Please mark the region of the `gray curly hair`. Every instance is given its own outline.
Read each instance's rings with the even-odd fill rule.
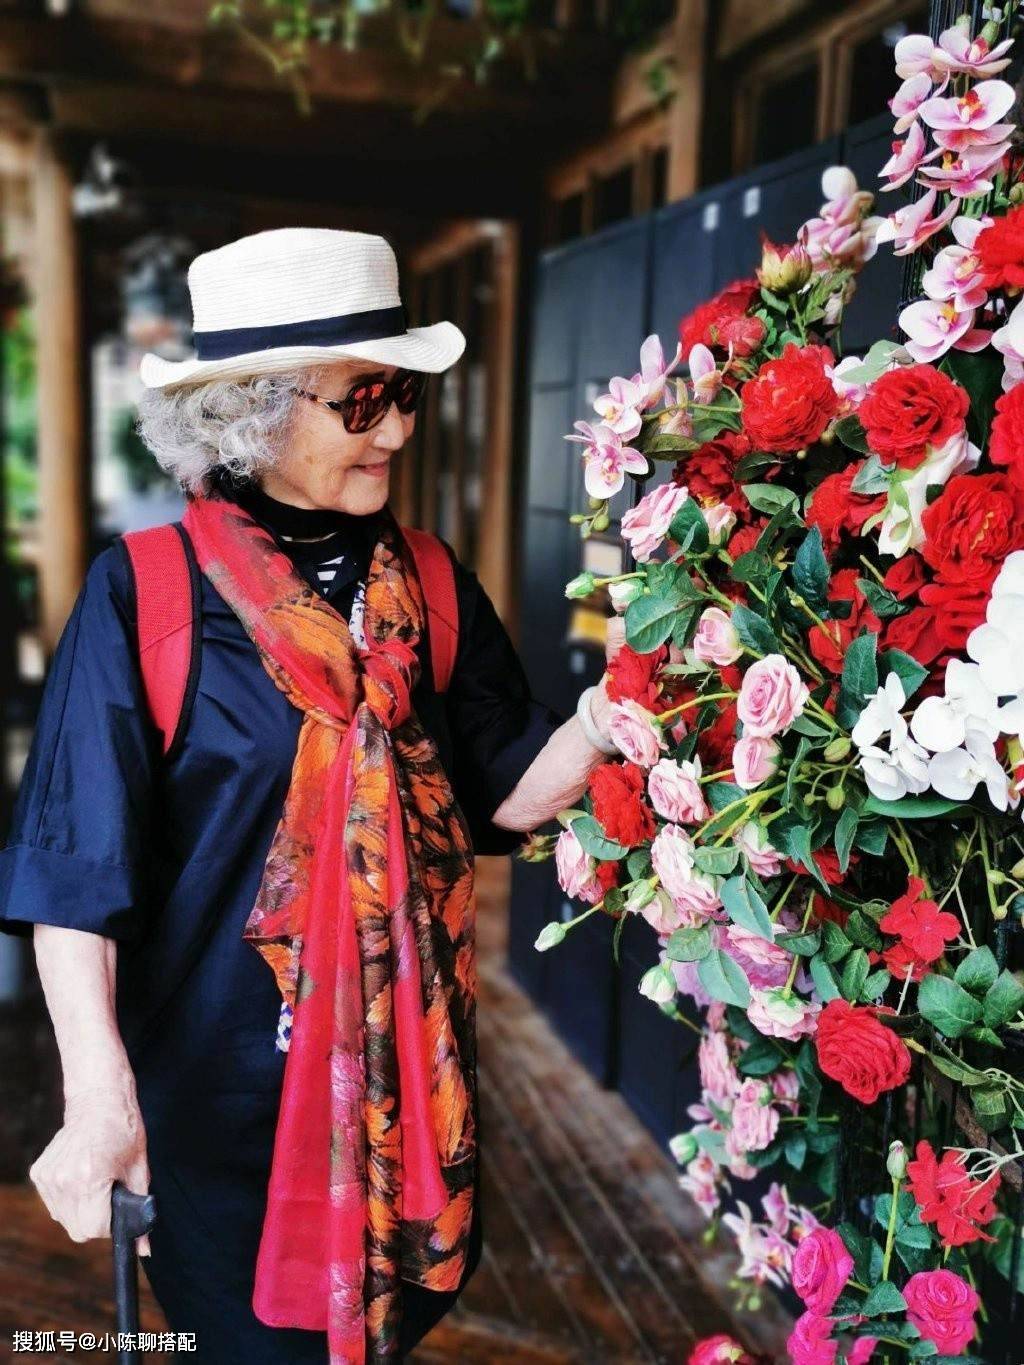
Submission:
[[[186,494],[209,492],[212,472],[218,465],[239,478],[257,478],[274,464],[281,450],[298,398],[293,389],[300,386],[314,391],[327,366],[319,365],[295,370],[251,376],[237,381],[212,381],[181,385],[169,390],[147,389],[138,402],[137,433],[160,465]]]

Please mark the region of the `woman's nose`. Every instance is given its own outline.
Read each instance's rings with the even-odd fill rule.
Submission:
[[[378,425],[373,443],[377,448],[398,451],[405,442],[405,429],[401,414],[394,400]]]

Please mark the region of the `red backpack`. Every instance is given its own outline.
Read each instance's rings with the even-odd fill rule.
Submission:
[[[200,574],[193,548],[180,521],[123,534],[134,577],[139,654],[144,687],[150,712],[163,738],[163,751],[166,756],[178,737],[178,731],[187,714],[198,679],[200,639]],[[458,646],[458,611],[452,562],[441,540],[429,533],[402,527],[402,533],[410,550],[426,605],[434,687],[439,695],[448,689]]]

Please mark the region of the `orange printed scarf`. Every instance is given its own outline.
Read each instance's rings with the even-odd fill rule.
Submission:
[[[203,571],[238,616],[274,683],[303,714],[289,788],[245,935],[265,958],[293,1015],[252,1303],[264,1324],[327,1331],[331,1365],[397,1360],[403,1279],[440,1292],[457,1288],[465,1265],[473,1207],[476,1142],[474,1115],[476,991],[472,857],[465,826],[434,745],[410,708],[410,694],[419,673],[415,647],[424,628],[425,606],[395,523],[388,522],[373,555],[365,592],[365,651],[358,650],[344,618],[311,588],[265,530],[239,506],[217,496],[191,498],[183,519]]]

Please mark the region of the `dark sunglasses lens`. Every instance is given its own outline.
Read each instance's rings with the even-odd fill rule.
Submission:
[[[358,386],[348,397],[344,416],[346,429],[352,433],[364,432],[379,422],[384,413],[387,399],[386,387],[380,382]]]
[[[400,371],[395,374],[395,392],[396,402],[401,412],[408,414],[414,411],[424,391],[427,376],[424,372],[416,371]]]

